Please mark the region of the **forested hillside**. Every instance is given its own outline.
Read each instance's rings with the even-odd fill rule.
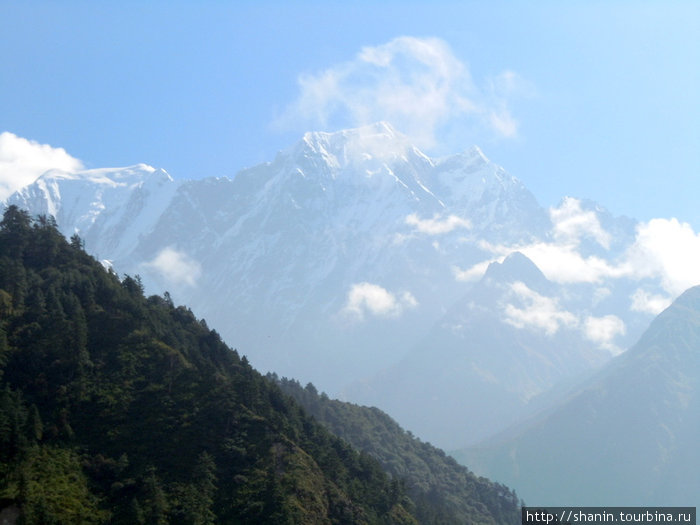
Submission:
[[[50,217],[33,218],[13,205],[0,221],[0,518],[27,524],[104,523],[124,524],[291,523],[406,523],[514,523],[518,501],[508,489],[459,470],[436,449],[407,438],[396,424],[377,410],[377,423],[345,434],[362,453],[321,425],[273,382],[258,373],[187,308],[174,306],[169,295],[144,297],[140,279],[109,272],[83,250],[79,236],[66,242]],[[324,410],[352,423],[357,417],[337,404]],[[388,451],[362,445],[362,435],[368,443],[380,443]],[[324,401],[314,392],[309,409]]]
[[[310,382],[305,388],[297,381],[284,378],[280,379],[272,375],[272,379],[279,384],[283,391],[290,394],[312,415],[336,435],[342,438],[358,449],[375,457],[392,477],[402,480],[408,494],[413,501],[427,503],[416,510],[420,523],[442,523],[446,524],[465,523],[520,523],[521,517],[516,494],[505,486],[475,475],[441,450],[420,440],[402,428],[385,413],[378,409],[330,399],[324,394],[320,394]]]
[[[256,371],[185,307],[174,307],[168,296],[144,298],[138,278],[118,278],[85,253],[77,236],[67,243],[50,218],[33,219],[15,207],[8,208],[0,225],[0,513],[28,524],[105,523],[125,524],[286,523],[415,523],[416,506],[403,494],[400,482],[391,479],[369,455],[359,453],[311,419],[300,407]]]

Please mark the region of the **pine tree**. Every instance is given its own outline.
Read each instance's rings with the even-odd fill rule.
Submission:
[[[31,229],[31,219],[29,213],[24,210],[19,209],[16,205],[10,205],[5,212],[2,221],[0,221],[0,254],[14,254],[20,260],[24,254],[24,250],[28,243],[29,236],[28,235]]]
[[[215,523],[216,515],[212,512],[216,490],[216,466],[212,456],[206,452],[202,452],[199,457],[194,469],[193,476],[194,485],[199,496],[195,510],[195,518],[192,523],[195,525],[210,525]]]
[[[30,442],[35,443],[41,441],[43,434],[43,425],[39,411],[36,405],[32,404],[29,410],[25,427],[26,429],[26,436]]]
[[[142,491],[143,497],[141,500],[141,506],[146,519],[146,523],[154,525],[162,525],[167,524],[167,517],[168,505],[166,496],[161,484],[157,476],[155,467],[150,466],[147,470],[142,486]]]

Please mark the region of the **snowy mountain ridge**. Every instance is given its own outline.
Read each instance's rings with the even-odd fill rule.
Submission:
[[[440,159],[429,158],[386,122],[333,133],[311,132],[271,161],[239,171],[235,176],[175,182],[166,172],[146,165],[74,173],[50,172],[6,200],[36,214],[52,214],[65,235],[80,234],[89,252],[110,261],[119,274],[140,274],[148,293],[170,292],[176,302],[187,304],[260,368],[314,383],[321,389],[391,410],[391,381],[382,380],[401,370],[404,377],[435,367],[429,382],[448,385],[462,377],[509,392],[501,401],[515,406],[484,406],[473,409],[513,415],[529,399],[568,377],[600,362],[601,356],[625,348],[645,328],[651,313],[630,309],[630,298],[640,283],[618,278],[614,272],[572,282],[557,278],[570,262],[613,261],[634,241],[634,223],[615,218],[590,203],[565,199],[558,209],[544,210],[522,182],[491,161],[477,147]],[[488,265],[501,264],[513,252],[522,252],[521,264],[508,263],[508,272],[487,272]],[[499,339],[498,350],[486,360],[479,356],[490,339]],[[642,291],[655,300],[661,292],[658,284],[647,279]],[[534,281],[532,266],[538,266],[550,286]],[[571,346],[569,358],[554,357],[560,344]],[[450,368],[452,380],[443,382],[441,364]],[[526,378],[529,372],[542,379],[537,386]],[[493,393],[491,387],[475,385],[473,391]],[[512,392],[505,385],[523,385]],[[511,366],[515,355],[520,369]],[[547,370],[534,372],[544,362]]]
[[[19,190],[7,200],[9,204],[15,203],[32,211],[34,215],[43,214],[54,216],[64,234],[69,235],[77,233],[89,244],[93,253],[108,255],[110,259],[125,256],[137,246],[139,234],[153,226],[160,215],[168,205],[180,183],[174,181],[166,171],[142,164],[129,167],[93,169],[69,173],[58,170],[50,170],[37,179],[35,183]]]

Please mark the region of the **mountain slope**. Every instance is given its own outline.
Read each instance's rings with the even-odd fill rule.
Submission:
[[[49,170],[34,183],[16,192],[10,199],[10,203],[31,211],[33,216],[52,215],[66,237],[78,232],[92,252],[110,259],[120,260],[130,254],[138,245],[140,235],[152,228],[162,214],[168,207],[180,183],[175,181],[163,170],[140,164],[128,168],[96,169],[70,173],[57,170]]]
[[[366,381],[356,383],[345,390],[346,397],[367,404],[374,402],[392,415],[402,425],[423,438],[449,450],[482,440],[531,413],[542,394],[599,366],[609,358],[608,353],[580,337],[573,315],[555,300],[562,293],[560,287],[549,281],[527,257],[516,252],[500,263],[491,263],[481,280],[456,302],[427,336],[416,344],[403,360]],[[537,321],[534,327],[524,326],[523,319]]]
[[[560,405],[530,422],[481,447],[465,450],[459,456],[482,473],[515,487],[527,501],[537,505],[698,505],[700,458],[697,445],[700,426],[700,286],[687,291],[655,319],[635,346],[611,362]]]
[[[328,398],[325,394],[319,395],[312,383],[303,388],[297,381],[272,377],[285,392],[291,395],[312,415],[336,435],[344,439],[358,449],[375,457],[393,477],[402,480],[412,500],[431,502],[428,507],[416,509],[420,523],[445,524],[473,523],[493,519],[499,523],[520,523],[517,495],[506,487],[476,476],[438,449],[406,432],[385,413],[376,408],[364,407]]]
[[[369,456],[360,454],[320,426],[227,346],[185,307],[174,307],[168,296],[144,298],[140,282],[128,276],[120,281],[80,249],[81,240],[75,236],[69,245],[48,219],[31,222],[27,213],[10,206],[0,224],[0,509],[21,513],[24,523],[417,523],[410,513],[413,504],[403,496],[399,483],[391,480]]]

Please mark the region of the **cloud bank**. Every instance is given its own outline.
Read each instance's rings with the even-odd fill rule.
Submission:
[[[62,148],[55,148],[46,144],[42,144],[19,137],[9,132],[2,132],[0,136],[0,200],[4,200],[17,190],[32,183],[45,172],[51,169],[58,169],[70,172],[82,169],[83,165],[81,161],[71,156]]]
[[[386,120],[412,139],[421,148],[435,147],[438,133],[445,128],[477,128],[481,134],[486,132],[502,137],[515,137],[519,127],[509,108],[509,99],[519,92],[524,83],[516,73],[509,71],[485,82],[486,86],[480,89],[472,80],[468,67],[456,57],[447,43],[437,38],[421,38],[402,36],[380,45],[363,48],[352,60],[334,65],[321,72],[300,75],[298,79],[299,96],[274,124],[285,129],[298,127],[323,129],[363,125]]]
[[[630,299],[631,310],[657,314],[669,305],[672,300],[690,287],[700,284],[700,234],[696,233],[689,224],[680,222],[674,218],[669,219],[657,218],[637,225],[634,239],[621,255],[606,257],[612,237],[601,225],[595,212],[583,210],[579,200],[567,197],[559,207],[549,209],[552,226],[550,239],[524,244],[496,244],[480,241],[479,247],[492,255],[489,259],[478,263],[467,269],[454,269],[457,280],[473,280],[481,277],[491,261],[501,261],[509,254],[518,251],[533,261],[548,279],[559,284],[573,284],[580,283],[599,284],[611,279],[627,279],[640,282],[644,280],[656,281],[665,295],[653,294],[640,287]],[[601,255],[587,255],[582,252],[581,242],[585,237],[595,240],[602,249]]]

